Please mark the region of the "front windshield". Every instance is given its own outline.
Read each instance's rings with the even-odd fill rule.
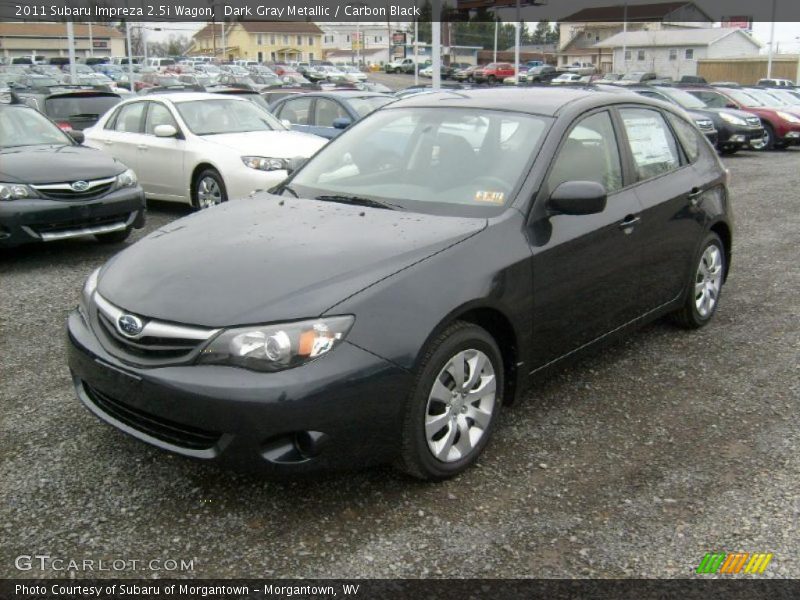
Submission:
[[[707,106],[702,100],[683,90],[668,88],[659,88],[659,91],[668,96],[685,109],[698,109],[707,108]]]
[[[767,92],[760,90],[748,89],[747,92],[749,95],[755,98],[766,106],[785,106],[788,104],[782,100]]]
[[[190,131],[197,135],[209,135],[261,131],[284,130],[285,128],[276,118],[251,102],[238,99],[199,100],[176,103],[177,109]]]
[[[56,126],[38,112],[30,109],[11,107],[0,111],[0,148],[5,148],[34,145],[49,145],[53,144],[64,145],[72,144],[71,140]]]
[[[779,90],[771,90],[767,92],[769,95],[779,99],[787,105],[796,105],[800,104],[800,97],[797,96],[787,91],[783,90]]]
[[[767,106],[763,102],[748,93],[735,89],[729,89],[725,92],[738,103],[744,106],[751,107],[756,107]]]
[[[370,96],[366,97],[354,97],[349,99],[350,106],[355,110],[358,115],[362,118],[382,107],[394,101],[393,97]]]
[[[509,202],[518,184],[527,172],[527,166],[536,154],[551,120],[545,117],[482,109],[401,108],[380,111],[361,122],[318,153],[290,182],[290,187],[305,197],[340,196],[363,198],[396,205],[413,210],[484,216],[487,208],[496,210]]]

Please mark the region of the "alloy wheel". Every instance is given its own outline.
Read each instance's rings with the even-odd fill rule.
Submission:
[[[770,135],[769,131],[765,127],[764,133],[761,139],[757,140],[752,140],[750,143],[750,147],[754,150],[759,151],[768,148],[770,141]]]
[[[427,403],[425,414],[425,436],[429,450],[436,459],[448,463],[464,459],[474,451],[492,421],[497,391],[497,382],[494,367],[488,356],[479,350],[469,349],[459,352],[448,360],[435,379]]]
[[[198,184],[198,191],[197,195],[199,208],[204,209],[222,203],[222,195],[220,187],[218,183],[214,178],[208,176],[202,178]]]
[[[716,245],[710,244],[703,253],[695,277],[695,304],[698,314],[704,319],[709,317],[715,308],[720,293],[722,282],[722,255],[720,250]]]

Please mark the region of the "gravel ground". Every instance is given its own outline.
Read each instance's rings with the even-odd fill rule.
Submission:
[[[168,455],[126,436],[90,416],[74,396],[65,362],[64,323],[86,276],[116,250],[87,241],[73,241],[0,252],[0,562],[0,577],[64,575],[59,573],[15,570],[15,556],[37,553],[77,560],[195,560],[192,576],[369,577],[688,577],[707,551],[775,552],[765,577],[800,577],[798,522],[800,511],[800,430],[796,424],[800,401],[800,273],[798,269],[800,150],[762,154],[743,153],[728,159],[737,224],[733,269],[715,322],[700,332],[687,333],[661,321],[549,378],[504,414],[493,441],[477,467],[444,484],[423,484],[386,469],[285,482],[264,481]],[[150,208],[148,231],[186,214],[182,209],[158,203]],[[94,575],[155,576],[165,573],[128,570]]]

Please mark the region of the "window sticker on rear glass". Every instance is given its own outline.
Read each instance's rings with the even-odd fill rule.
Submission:
[[[503,205],[505,198],[505,193],[501,191],[494,191],[478,190],[475,194],[474,200],[477,202],[480,202]]]
[[[639,167],[653,164],[670,163],[674,160],[673,154],[665,130],[657,118],[634,118],[626,117],[624,120],[626,132],[629,140],[631,149],[636,163]]]

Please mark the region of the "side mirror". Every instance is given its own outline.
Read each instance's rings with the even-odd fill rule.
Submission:
[[[156,125],[154,129],[154,134],[158,137],[162,138],[175,137],[177,136],[177,129],[173,125],[165,124]]]
[[[348,117],[341,117],[334,120],[332,124],[334,128],[339,129],[345,129],[349,127],[352,123],[352,119]]]
[[[585,215],[601,213],[605,209],[607,198],[607,193],[604,186],[596,182],[588,181],[567,181],[560,184],[552,193],[546,204],[549,214]]]
[[[287,174],[290,174],[299,169],[308,161],[308,158],[299,156],[292,158],[288,159],[287,164]]]
[[[66,131],[67,135],[71,138],[78,144],[83,144],[85,140],[85,136],[83,132],[78,130],[71,129]]]
[[[292,124],[290,120],[283,118],[285,119],[281,119],[281,123],[288,129],[290,129],[292,128]]]

